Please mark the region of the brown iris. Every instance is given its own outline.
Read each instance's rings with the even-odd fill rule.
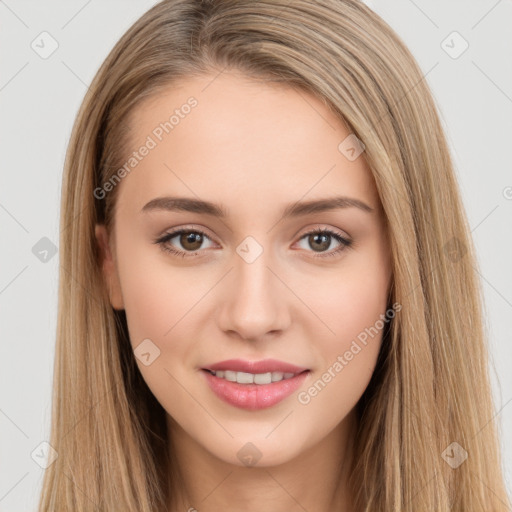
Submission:
[[[180,242],[183,247],[188,250],[192,251],[200,249],[201,245],[203,241],[203,235],[199,233],[190,232],[180,234]]]
[[[331,236],[329,234],[317,233],[315,234],[310,234],[308,237],[308,241],[313,249],[320,252],[329,248]]]

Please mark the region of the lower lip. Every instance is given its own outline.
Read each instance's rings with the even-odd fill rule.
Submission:
[[[262,385],[256,384],[241,384],[217,377],[205,370],[201,370],[206,377],[208,384],[214,393],[222,400],[236,407],[248,410],[259,410],[268,408],[280,402],[289,396],[301,386],[308,375],[309,371],[302,372],[294,377],[269,384]]]

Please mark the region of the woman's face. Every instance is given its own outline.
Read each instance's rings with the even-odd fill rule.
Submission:
[[[340,120],[313,96],[282,86],[258,83],[232,73],[186,80],[140,105],[130,120],[133,154],[126,156],[127,166],[117,174],[121,181],[103,185],[104,192],[118,186],[111,256],[107,250],[103,269],[110,284],[111,305],[126,312],[131,342],[142,377],[167,413],[169,427],[197,447],[226,462],[243,466],[252,455],[260,465],[284,463],[320,442],[344,422],[367,387],[376,364],[391,277],[390,256],[379,198],[360,146]],[[100,244],[107,240],[103,226],[96,227]],[[223,373],[213,376],[214,365]]]

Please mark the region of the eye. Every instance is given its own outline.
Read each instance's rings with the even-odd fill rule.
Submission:
[[[153,242],[159,245],[165,251],[174,255],[182,257],[190,257],[195,256],[206,247],[201,247],[206,239],[212,241],[207,234],[199,229],[182,228],[165,234]],[[308,232],[301,237],[300,241],[306,239],[306,244],[313,248],[313,252],[319,253],[313,257],[327,257],[334,256],[352,245],[352,241],[329,229],[323,229],[319,228]],[[333,241],[339,245],[333,250],[327,251],[331,246]],[[179,243],[183,249],[176,248],[175,243]],[[174,239],[178,240],[173,243],[170,242]]]
[[[207,234],[200,230],[194,229],[181,228],[181,229],[167,233],[153,242],[159,245],[165,251],[178,256],[185,257],[195,256],[199,251],[205,239],[210,240]],[[183,249],[183,250],[178,249],[169,243],[174,239],[176,239]]]
[[[315,229],[317,230],[310,231],[301,237],[301,241],[305,239],[306,243],[310,247],[312,247],[314,252],[319,253],[314,255],[314,257],[326,257],[335,256],[347,248],[351,247],[352,241],[329,229]],[[325,250],[330,248],[333,241],[339,243],[336,249],[329,251]]]

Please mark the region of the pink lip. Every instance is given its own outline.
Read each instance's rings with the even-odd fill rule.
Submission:
[[[289,396],[300,387],[309,374],[309,371],[305,371],[289,379],[284,379],[280,381],[265,385],[253,384],[240,384],[236,382],[232,382],[215,376],[206,370],[200,371],[205,377],[212,391],[222,400],[236,407],[248,410],[259,410],[268,408],[280,402]],[[267,373],[261,372],[258,369],[258,373]]]
[[[231,370],[239,372],[243,372],[257,374],[272,372],[292,373],[296,374],[304,372],[308,368],[301,367],[281,361],[273,359],[267,359],[259,361],[247,361],[239,359],[233,359],[231,360],[227,360],[213,364],[204,366],[203,369],[207,369],[215,371],[220,371]]]

